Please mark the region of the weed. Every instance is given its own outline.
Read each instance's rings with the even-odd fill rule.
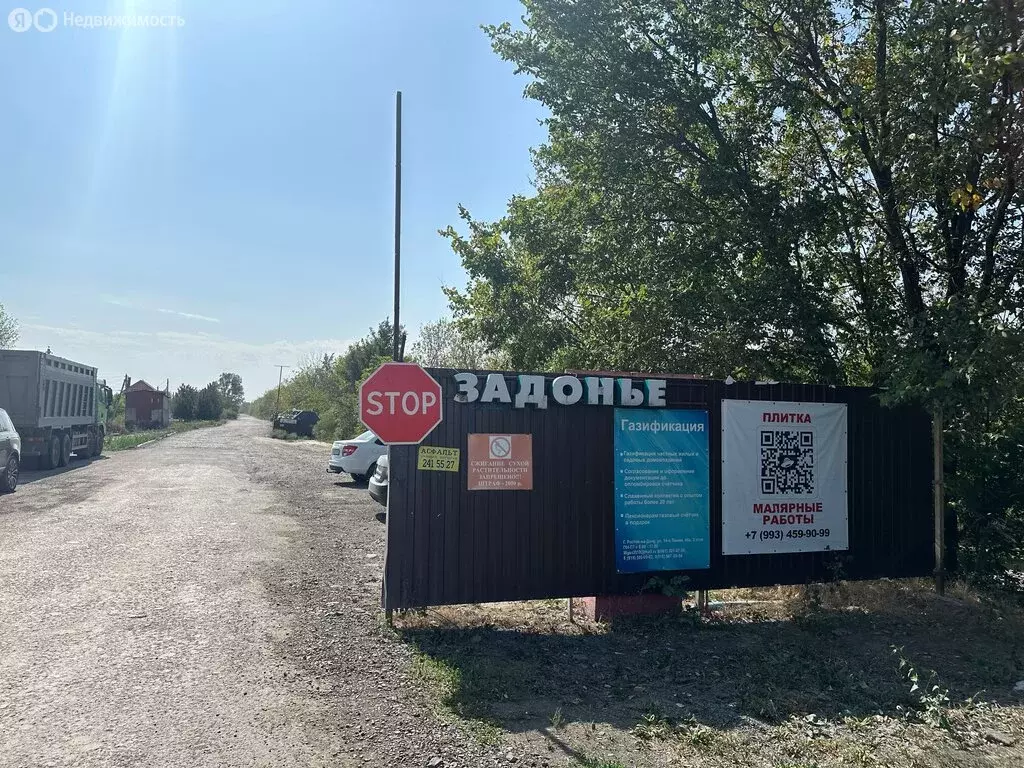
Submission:
[[[674,730],[673,726],[666,718],[659,714],[654,712],[648,712],[642,716],[641,722],[632,729],[632,734],[643,742],[648,743],[654,741],[659,741],[668,739],[672,734]]]
[[[717,744],[719,735],[715,730],[705,725],[699,724],[685,726],[680,729],[680,739],[685,743],[699,750],[706,751]]]
[[[104,452],[114,452],[134,448],[144,443],[172,435],[201,428],[222,425],[225,421],[174,421],[168,428],[159,430],[150,430],[114,435],[108,435],[104,445]]]
[[[864,744],[855,743],[842,746],[840,751],[841,757],[844,763],[848,763],[853,765],[868,766],[875,763],[875,759],[870,747]]]
[[[911,685],[909,692],[917,701],[917,717],[925,724],[933,728],[942,729],[956,736],[953,724],[949,716],[951,702],[948,689],[942,688],[937,682],[937,673],[933,671],[929,673],[927,682],[922,683],[919,671],[906,657],[901,647],[892,646],[892,652],[898,659],[900,672]]]
[[[582,768],[627,768],[624,764],[620,762],[612,760],[607,760],[584,756],[576,758],[576,764]]]
[[[566,720],[560,707],[558,707],[551,716],[550,721],[553,728],[557,730],[564,726],[566,722]]]
[[[673,740],[703,752],[721,753],[723,746],[720,742],[720,734],[711,727],[698,723],[692,718],[684,722],[674,724],[662,715],[652,711],[643,716],[640,723],[633,728],[632,733],[648,748],[652,742]]]

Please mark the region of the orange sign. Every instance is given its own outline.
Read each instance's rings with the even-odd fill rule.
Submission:
[[[468,490],[533,490],[532,455],[532,434],[469,434],[468,439]]]

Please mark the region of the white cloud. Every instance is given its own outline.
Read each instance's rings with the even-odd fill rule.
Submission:
[[[108,382],[117,382],[126,373],[134,379],[143,378],[155,385],[170,378],[173,387],[183,382],[201,386],[224,371],[238,372],[242,377],[248,397],[254,397],[277,384],[277,364],[294,367],[303,360],[325,354],[342,354],[351,342],[341,339],[323,339],[296,341],[281,340],[262,343],[245,342],[205,332],[156,331],[152,332],[123,330],[102,332],[79,328],[26,323],[21,326],[22,336],[19,346],[24,348],[45,349],[49,346],[55,354],[97,367]]]
[[[110,305],[134,309],[153,311],[164,314],[177,316],[188,319],[212,323],[221,323],[220,319],[204,315],[163,308],[150,307],[138,301],[119,297],[107,296],[102,296],[102,301]]]
[[[213,323],[221,323],[219,319],[202,315],[189,313],[166,309],[158,308],[154,310],[160,313],[174,315],[185,318],[190,319]]]

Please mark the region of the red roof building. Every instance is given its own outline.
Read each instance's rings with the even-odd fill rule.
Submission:
[[[158,390],[143,380],[139,380],[130,386],[125,392],[125,426],[131,425],[137,428],[163,428],[169,425],[171,415],[170,408],[170,392]]]

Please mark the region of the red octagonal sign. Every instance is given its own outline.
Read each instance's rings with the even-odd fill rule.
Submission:
[[[383,443],[390,445],[419,444],[442,420],[442,387],[419,364],[390,362],[379,367],[360,387],[360,418],[363,424],[377,435]]]

